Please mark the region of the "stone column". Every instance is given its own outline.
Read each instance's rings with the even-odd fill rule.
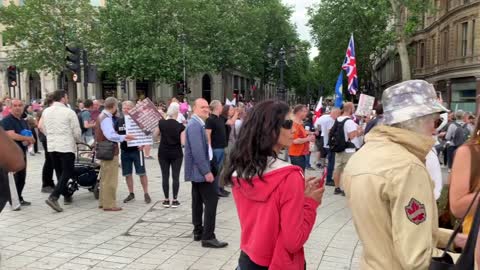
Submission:
[[[446,100],[447,106],[451,109],[452,96],[452,92],[451,81],[452,80],[448,79],[446,81]]]
[[[480,114],[479,114],[480,112],[480,76],[476,77],[476,108],[477,118]]]

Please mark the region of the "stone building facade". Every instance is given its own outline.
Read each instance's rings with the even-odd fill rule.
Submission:
[[[422,29],[415,34],[410,41],[409,47],[412,78],[426,80],[432,83],[452,110],[476,111],[476,98],[480,93],[480,0],[435,0],[433,11],[425,15]],[[399,56],[389,52],[381,59],[378,59],[375,68],[375,79],[376,85],[381,91],[401,80],[401,70]]]

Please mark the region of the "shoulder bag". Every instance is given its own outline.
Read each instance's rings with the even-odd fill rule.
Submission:
[[[114,143],[107,140],[105,141],[101,141],[96,143],[96,148],[95,155],[97,159],[102,160],[113,160],[114,156],[115,147]]]
[[[457,224],[454,231],[451,236],[446,247],[441,257],[433,257],[430,265],[429,270],[461,270],[474,269],[475,261],[475,248],[479,229],[480,221],[480,203],[478,204],[476,212],[474,218],[471,231],[470,232],[465,246],[459,259],[454,263],[452,258],[447,252],[452,244],[456,236],[459,232],[462,224],[465,218],[470,211],[479,194],[480,190],[476,192],[476,193],[464,216],[462,218]]]
[[[100,160],[105,160],[109,161],[114,159],[115,145],[116,144],[110,141],[106,140],[104,141],[97,141],[95,147],[95,157]],[[100,124],[105,118],[105,116],[100,116],[98,120],[100,121]],[[100,132],[102,132],[101,129]]]

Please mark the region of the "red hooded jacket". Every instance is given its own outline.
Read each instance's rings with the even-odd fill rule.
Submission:
[[[241,178],[239,185],[234,173],[233,180],[234,184],[233,193],[241,226],[241,250],[247,254],[254,263],[263,266],[268,266],[270,270],[303,270],[305,262],[304,251],[303,247],[310,234],[316,219],[316,209],[320,204],[314,200],[304,196],[305,182],[301,168],[279,160],[269,166],[264,174],[264,182],[258,177],[253,177],[253,187]]]

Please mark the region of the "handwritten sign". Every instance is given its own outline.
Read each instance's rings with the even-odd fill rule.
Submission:
[[[152,145],[153,143],[153,139],[151,135],[146,135],[138,125],[134,122],[130,116],[126,115],[125,116],[125,126],[126,132],[127,134],[135,136],[136,140],[128,141],[126,146],[131,147],[137,146]]]
[[[158,125],[159,120],[161,120],[162,116],[150,99],[147,98],[142,101],[137,102],[136,106],[131,110],[130,110],[129,114],[133,120],[146,135],[150,135],[155,129]]]
[[[375,99],[375,97],[363,94],[361,94],[357,108],[357,110],[355,114],[359,116],[367,116],[371,114],[372,112]]]

